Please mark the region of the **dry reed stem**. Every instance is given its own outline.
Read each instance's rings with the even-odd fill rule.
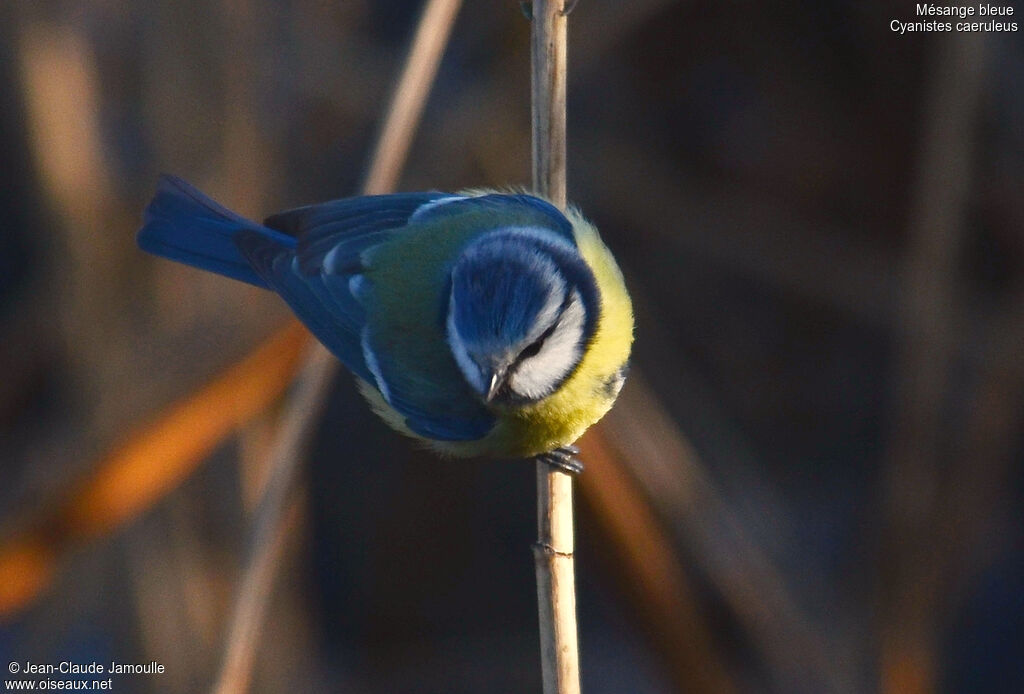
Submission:
[[[300,459],[318,417],[337,368],[337,362],[321,345],[315,344],[297,381],[295,393],[287,405],[281,430],[268,465],[270,470],[266,491],[255,513],[254,528],[240,589],[237,594],[227,637],[224,660],[213,690],[216,694],[240,694],[248,689],[252,663],[257,649],[260,624],[268,602],[289,526],[298,502],[292,492]],[[461,0],[428,0],[381,132],[363,192],[380,193],[394,188],[404,161]]]
[[[580,691],[578,644],[575,597],[572,476],[545,463],[537,462],[538,540],[535,552],[544,694],[576,694]],[[566,207],[566,125],[567,21],[562,0],[536,0],[532,7],[532,67],[533,183],[535,190],[561,208]]]
[[[563,0],[540,0],[533,3],[531,51],[532,61],[532,118],[533,130],[532,143],[533,183],[535,190],[563,210],[567,203],[566,186],[566,145],[567,18],[563,13]]]
[[[926,97],[917,181],[911,197],[910,233],[901,318],[906,327],[898,342],[899,393],[884,485],[890,532],[887,542],[893,574],[881,582],[883,611],[880,691],[922,694],[936,690],[940,647],[938,608],[946,592],[943,562],[955,559],[934,541],[947,510],[940,499],[940,472],[943,461],[944,414],[955,356],[955,334],[961,298],[954,279],[962,249],[984,79],[986,40],[983,34],[957,34],[950,37],[939,52]]]
[[[312,350],[297,380],[296,389],[289,403],[268,463],[269,477],[262,497],[253,516],[253,528],[246,559],[242,582],[236,596],[228,631],[224,658],[213,691],[217,694],[240,694],[248,690],[252,664],[256,654],[260,625],[267,606],[288,533],[285,528],[294,524],[298,509],[293,490],[299,462],[329,389],[330,378],[323,376],[332,372],[331,354],[317,345]]]
[[[363,194],[377,194],[394,190],[413,138],[414,133],[439,65],[439,58],[446,44],[462,0],[434,0],[427,5],[419,24],[410,51],[383,124],[363,187]]]

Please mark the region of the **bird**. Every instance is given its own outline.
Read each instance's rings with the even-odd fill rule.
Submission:
[[[387,425],[447,457],[535,458],[573,474],[582,470],[575,441],[611,408],[626,379],[634,331],[633,307],[619,267],[593,225],[573,206],[562,212],[549,201],[519,190],[473,189],[456,192],[402,193],[345,198],[276,213],[260,224],[231,211],[180,178],[162,174],[136,239],[144,251],[276,292],[319,341],[353,373],[363,396]]]

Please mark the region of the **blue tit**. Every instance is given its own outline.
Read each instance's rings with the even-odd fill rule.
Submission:
[[[462,456],[524,457],[557,453],[550,461],[575,470],[573,442],[609,410],[623,385],[633,339],[633,309],[618,266],[593,226],[573,208],[564,213],[545,200],[524,194],[474,190],[450,194],[436,192],[357,197],[308,206],[271,216],[261,225],[230,212],[181,179],[164,176],[147,210],[137,243],[148,252],[276,291],[314,335],[357,376],[362,393],[387,424],[444,454]]]

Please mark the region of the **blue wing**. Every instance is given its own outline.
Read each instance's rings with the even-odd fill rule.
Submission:
[[[360,253],[385,241],[406,224],[411,214],[425,203],[443,196],[440,192],[403,195],[372,196],[344,199],[283,212],[265,219],[264,226],[298,240],[291,248],[269,242],[261,234],[248,232],[238,234],[234,239],[235,245],[262,282],[280,294],[311,332],[353,372],[370,383],[376,382],[365,361],[361,341],[363,327],[366,323],[365,308],[348,287],[353,277],[361,273]],[[325,269],[325,258],[329,253],[332,264]]]
[[[386,239],[390,230],[404,227],[416,210],[431,202],[448,196],[442,192],[368,196],[343,199],[294,209],[271,216],[264,221],[265,225],[299,239],[298,254],[301,271],[313,275],[321,270],[326,254],[337,249],[334,257],[356,257],[362,250]]]

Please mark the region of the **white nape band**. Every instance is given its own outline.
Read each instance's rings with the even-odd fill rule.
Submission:
[[[411,223],[418,221],[422,216],[431,210],[446,204],[467,199],[466,196],[446,196],[426,203],[418,207],[409,218],[408,222]]]

